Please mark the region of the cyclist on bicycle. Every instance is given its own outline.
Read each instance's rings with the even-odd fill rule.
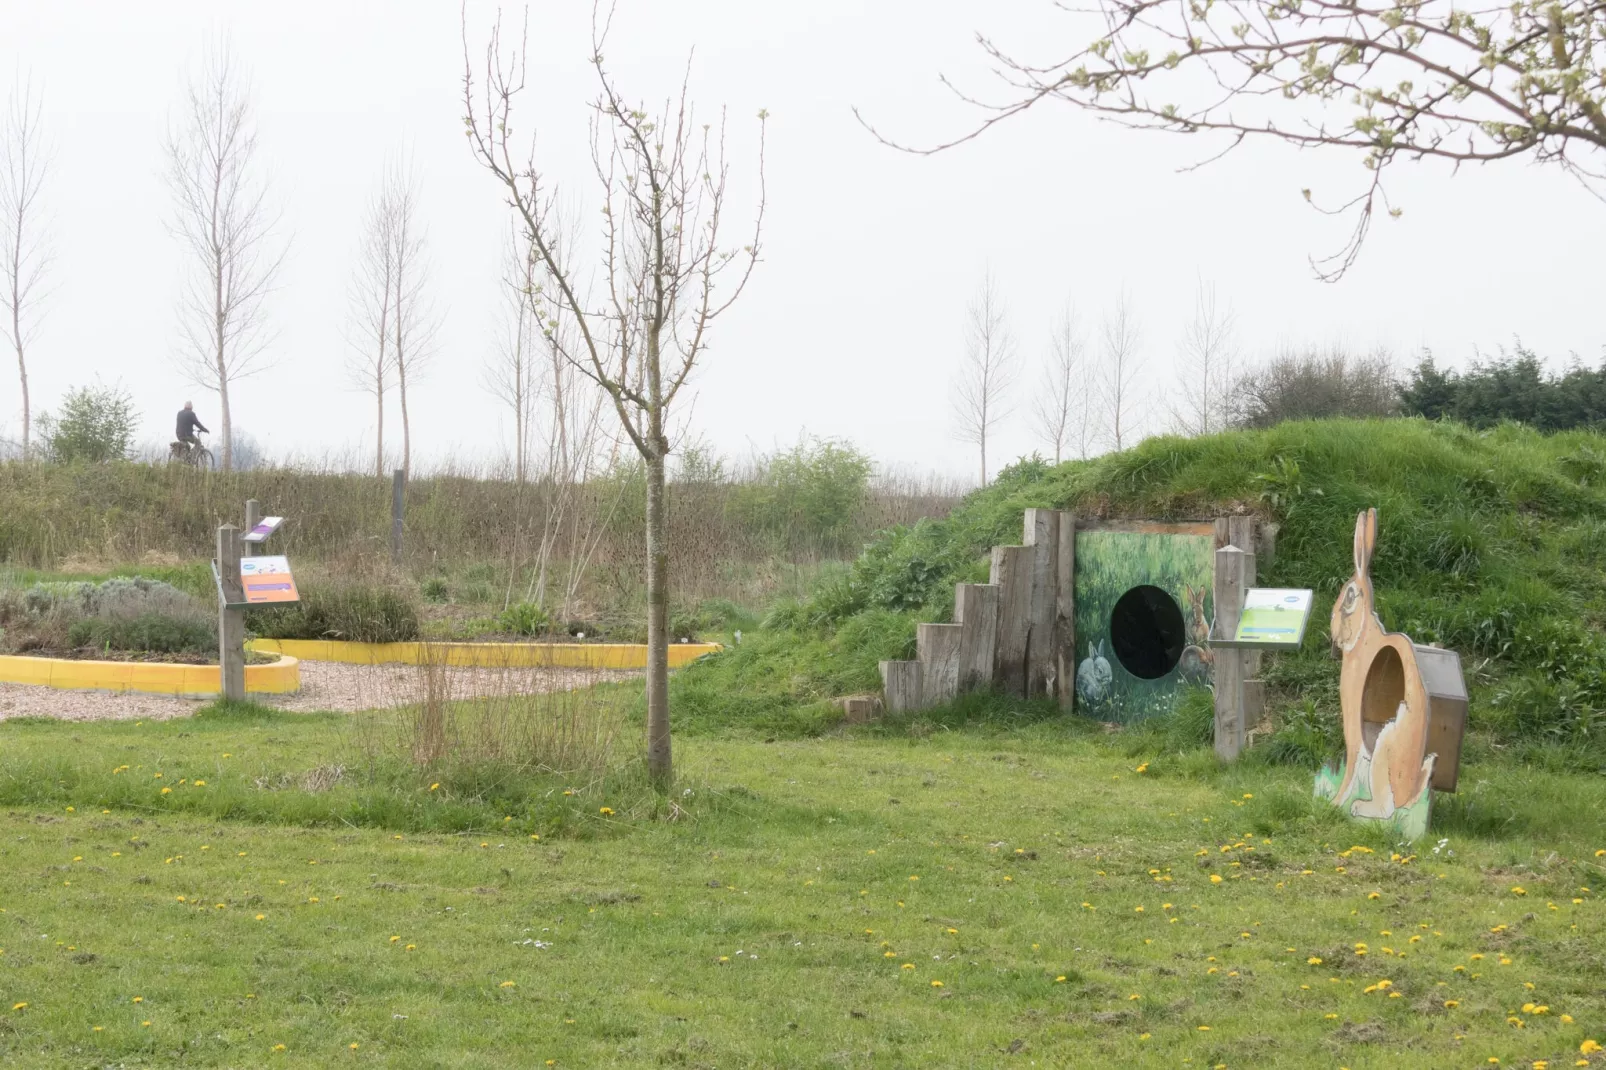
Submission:
[[[209,429],[204,426],[193,411],[193,402],[187,401],[177,415],[176,434],[178,441],[193,449],[201,446],[195,435],[196,430],[209,433]]]

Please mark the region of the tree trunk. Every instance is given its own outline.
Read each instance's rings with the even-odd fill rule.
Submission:
[[[221,408],[220,425],[220,434],[222,439],[221,468],[225,471],[230,470],[232,459],[231,446],[232,434],[231,430],[232,426],[228,379],[220,376],[219,383],[219,392]]]
[[[647,517],[648,658],[646,679],[648,755],[649,774],[659,789],[667,789],[673,779],[668,688],[668,544],[664,454],[661,448],[646,460],[647,492]],[[661,435],[654,443],[655,447],[662,445]]]
[[[20,324],[14,316],[14,328],[18,333],[13,336],[18,339],[17,354],[21,387],[22,413],[22,458],[25,462],[30,456],[30,439],[31,413],[27,374],[23,347],[20,342]]]

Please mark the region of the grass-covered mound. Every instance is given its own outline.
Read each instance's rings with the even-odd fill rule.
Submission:
[[[1351,572],[1355,513],[1372,505],[1380,509],[1380,540],[1372,566],[1380,613],[1389,628],[1460,651],[1472,694],[1472,725],[1482,743],[1521,745],[1577,768],[1606,765],[1606,544],[1606,436],[1585,431],[1546,435],[1513,424],[1486,431],[1414,420],[1303,422],[1195,439],[1155,438],[1122,453],[1054,466],[1033,459],[1016,464],[948,517],[886,532],[870,544],[848,573],[818,590],[808,602],[779,606],[764,633],[677,676],[676,717],[685,728],[750,723],[760,732],[807,731],[829,720],[826,698],[849,691],[875,689],[877,659],[911,656],[915,622],[949,620],[954,582],[984,580],[989,546],[1020,541],[1023,508],[1056,506],[1097,518],[1204,519],[1230,512],[1253,511],[1280,525],[1275,559],[1260,566],[1261,584],[1315,589],[1315,621],[1301,654],[1272,657],[1265,672],[1280,729],[1271,744],[1284,757],[1312,761],[1338,748],[1336,665],[1328,655],[1325,622],[1335,593]],[[972,703],[978,716],[1000,717],[999,703]]]

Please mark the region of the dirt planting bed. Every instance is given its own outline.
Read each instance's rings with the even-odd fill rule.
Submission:
[[[293,695],[259,695],[257,700],[292,711],[330,711],[345,712],[407,704],[419,700],[430,687],[452,699],[567,690],[641,675],[634,671],[576,669],[424,668],[413,666],[368,666],[302,661],[300,691]],[[113,719],[134,720],[160,720],[189,715],[206,701],[148,694],[64,690],[40,686],[0,683],[0,719],[35,716],[77,721]]]

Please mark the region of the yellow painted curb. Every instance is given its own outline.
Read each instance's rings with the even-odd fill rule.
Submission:
[[[641,644],[563,643],[437,643],[409,642],[378,644],[337,641],[255,639],[246,646],[257,653],[277,653],[308,661],[330,661],[364,665],[391,664],[438,664],[457,667],[639,669],[646,667],[647,647]],[[671,644],[668,651],[670,668],[682,667],[700,657],[724,649],[720,643]]]
[[[221,692],[220,668],[216,666],[142,662],[95,661],[17,656],[0,656],[0,681],[58,688],[205,697],[215,696]],[[245,666],[245,680],[247,693],[286,694],[300,690],[299,661],[294,657],[285,656],[275,663]]]

